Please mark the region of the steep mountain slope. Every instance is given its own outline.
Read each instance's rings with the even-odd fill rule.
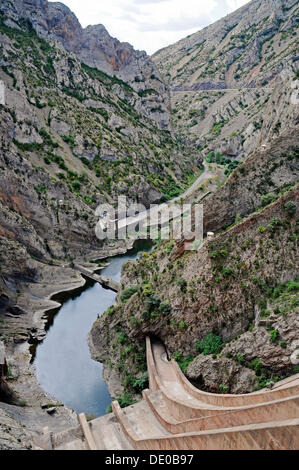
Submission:
[[[95,236],[95,209],[99,203],[115,204],[120,193],[147,205],[177,196],[200,169],[203,154],[215,159],[222,155],[244,161],[204,203],[204,230],[216,231],[215,240],[205,241],[198,252],[185,252],[184,243],[160,243],[152,253],[124,266],[118,303],[97,320],[90,335],[90,344],[94,358],[106,362],[105,375],[121,381],[123,389],[131,395],[138,394],[146,383],[144,341],[146,334],[159,336],[193,381],[207,390],[237,392],[251,391],[298,370],[297,268],[298,208],[298,75],[295,49],[297,4],[293,1],[256,0],[212,26],[154,55],[157,67],[146,54],[112,38],[101,24],[83,29],[67,7],[44,0],[2,0],[0,6],[0,79],[5,85],[5,102],[0,107],[0,337],[19,367],[23,392],[31,405],[42,402],[43,394],[32,375],[24,345],[35,342],[45,335],[42,309],[56,307],[49,299],[53,292],[78,288],[84,282],[72,264],[125,251],[127,241],[102,243]],[[158,67],[173,89],[171,95],[175,136],[172,131],[168,86],[164,84]]]
[[[153,58],[171,88],[171,98],[173,113],[173,126],[177,135],[199,146],[206,155],[213,151],[222,153],[226,157],[241,159],[258,145],[267,144],[271,139],[284,131],[286,125],[292,125],[297,118],[298,90],[298,49],[298,3],[294,1],[254,0],[228,16],[187,38],[156,53]],[[266,132],[260,131],[265,120],[272,121]],[[272,100],[276,100],[277,107],[273,106]]]
[[[0,5],[0,79],[1,83],[0,126],[0,339],[4,341],[7,355],[15,368],[14,388],[18,396],[16,403],[26,402],[35,417],[34,422],[41,423],[47,414],[39,407],[45,400],[45,394],[37,382],[30,364],[29,346],[45,337],[44,311],[55,308],[58,304],[49,300],[53,293],[81,288],[85,282],[77,271],[73,269],[73,261],[82,262],[97,258],[125,252],[130,243],[125,241],[103,243],[96,238],[95,231],[96,222],[95,209],[99,203],[115,203],[119,194],[125,194],[132,201],[148,204],[177,195],[200,169],[201,157],[199,152],[180,145],[170,133],[167,87],[153,77],[147,82],[139,69],[151,75],[155,68],[146,55],[137,53],[128,45],[123,46],[131,51],[132,61],[127,68],[140,76],[140,83],[134,79],[132,85],[118,78],[83,63],[76,54],[65,49],[62,38],[40,30],[34,18],[42,22],[41,8],[49,8],[53,22],[59,12],[66,13],[64,26],[71,32],[74,25],[63,4],[50,5],[46,2],[12,2],[2,1]],[[11,448],[23,447],[18,429],[26,420],[17,407],[7,419],[1,403],[0,446],[6,448],[7,434],[2,438],[9,422],[11,430]],[[57,416],[50,418],[50,426],[70,427],[69,411],[60,406]],[[112,49],[121,46],[102,31]],[[2,91],[4,84],[4,102]]]
[[[58,39],[67,51],[72,52],[86,65],[121,79],[130,84],[133,89],[143,98],[140,102],[140,110],[157,123],[160,128],[170,130],[169,97],[168,89],[162,79],[156,66],[147,54],[143,51],[136,51],[129,43],[122,43],[111,37],[103,25],[88,26],[86,29],[82,28],[78,20],[68,7],[61,3],[55,2],[50,3],[46,0],[2,0],[0,9],[6,14],[8,26],[18,27],[20,18],[29,20],[38,34],[46,38]]]
[[[296,77],[296,65],[290,62],[285,68],[283,72],[274,79],[271,87],[247,88],[218,91],[178,92],[172,92],[173,118],[174,131],[181,138],[197,145],[206,156],[213,152],[218,152],[226,158],[241,160],[258,146],[267,145],[276,137],[298,122],[298,81]]]
[[[29,24],[20,29],[9,28],[1,21],[1,66],[0,77],[5,85],[5,105],[1,105],[1,157],[2,163],[1,200],[8,210],[13,210],[26,217],[40,230],[40,234],[56,232],[56,223],[69,228],[63,221],[63,213],[81,227],[74,230],[80,239],[93,239],[91,232],[93,225],[92,213],[97,204],[104,202],[113,202],[118,194],[126,194],[130,198],[146,204],[157,201],[163,197],[171,197],[181,190],[200,162],[199,154],[190,149],[182,150],[168,132],[158,129],[154,122],[140,112],[142,99],[128,84],[83,64],[67,52],[56,42],[50,44],[38,36]],[[69,239],[64,233],[62,239]],[[86,230],[91,234],[86,237]]]
[[[200,90],[263,86],[271,81],[283,68],[285,59],[297,56],[296,44],[298,21],[298,2],[294,0],[253,0],[238,10],[213,24],[173,45],[158,51],[153,57],[165,77],[169,82],[172,88]]]
[[[144,359],[140,348],[147,334],[163,339],[173,357],[179,360],[184,370],[202,349],[207,356],[199,356],[188,368],[189,376],[204,388],[215,391],[248,392],[265,385],[271,378],[291,374],[298,361],[298,328],[297,324],[298,302],[298,282],[293,282],[297,273],[297,266],[298,166],[297,127],[274,141],[268,151],[256,151],[247,158],[242,166],[235,170],[221,189],[209,197],[204,204],[204,230],[213,229],[217,234],[214,240],[206,240],[198,252],[185,252],[183,243],[164,242],[151,255],[142,257],[138,262],[129,262],[123,267],[122,288],[118,303],[94,324],[90,337],[90,342],[94,358],[104,360],[107,367],[107,376],[113,368],[121,374],[122,384],[127,393],[135,393],[136,378],[142,374]],[[219,355],[224,345],[223,356]],[[248,368],[254,371],[254,378]]]
[[[116,77],[82,63],[75,54],[67,51],[59,40],[50,35],[39,35],[28,20],[14,16],[13,22],[6,13],[22,4],[21,14],[25,13],[26,2],[4,2],[0,4],[1,15],[0,20],[0,79],[5,88],[5,102],[0,105],[0,293],[1,333],[14,342],[29,339],[35,324],[34,312],[44,307],[32,297],[32,289],[42,289],[34,296],[46,297],[63,286],[68,289],[82,285],[82,278],[70,267],[73,260],[85,261],[126,250],[126,241],[101,243],[95,236],[95,208],[102,203],[116,204],[118,194],[127,195],[130,201],[137,201],[146,205],[178,195],[200,169],[201,159],[200,153],[177,142],[168,130],[162,129],[155,119],[155,112],[146,113],[147,93],[138,92],[129,84]],[[37,2],[28,2],[27,16],[34,16],[32,8]],[[22,310],[14,309],[16,303]],[[2,318],[6,311],[8,317]]]

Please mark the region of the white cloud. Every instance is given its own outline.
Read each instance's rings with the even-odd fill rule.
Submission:
[[[129,42],[137,49],[146,50],[149,54],[205,27],[248,2],[248,0],[211,0],[207,1],[193,0],[102,0],[62,0],[76,15],[83,27],[92,24],[103,24],[111,35],[122,41]]]

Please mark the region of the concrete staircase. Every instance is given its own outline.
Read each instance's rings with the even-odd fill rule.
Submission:
[[[287,449],[294,450],[299,448],[299,374],[277,383],[271,390],[263,390],[245,395],[222,395],[206,393],[193,387],[183,374],[175,361],[169,361],[164,345],[157,341],[153,342],[147,337],[147,362],[149,375],[150,389],[143,391],[143,400],[124,409],[120,408],[118,401],[112,404],[113,413],[87,422],[84,414],[78,415],[79,427],[51,436],[45,431],[42,443],[36,443],[37,448],[65,449],[116,450],[173,450],[226,449]]]

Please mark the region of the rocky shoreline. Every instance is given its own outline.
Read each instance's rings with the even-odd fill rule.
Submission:
[[[46,277],[49,284],[30,284],[30,289],[19,296],[18,305],[23,313],[16,318],[12,315],[5,316],[5,322],[11,325],[11,337],[5,341],[5,355],[9,370],[8,384],[18,398],[18,404],[12,404],[0,403],[0,449],[7,448],[7,433],[9,437],[9,448],[15,449],[20,448],[30,448],[31,437],[42,431],[43,427],[48,427],[50,431],[54,432],[73,427],[77,425],[77,414],[48,395],[41,387],[36,378],[34,364],[31,363],[31,357],[32,347],[44,338],[46,334],[47,320],[46,314],[60,307],[62,303],[52,299],[59,294],[67,293],[81,288],[85,285],[86,281],[78,272],[69,267],[44,265],[39,275],[45,281]],[[95,255],[94,259],[99,261],[111,257],[124,254],[133,247],[133,242],[126,241],[125,246],[118,244],[114,247],[109,247]],[[85,263],[89,270],[94,271],[100,269],[97,264]],[[22,336],[29,327],[30,333],[26,340],[22,340]]]

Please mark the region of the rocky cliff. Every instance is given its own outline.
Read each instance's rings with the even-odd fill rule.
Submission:
[[[224,18],[194,34],[178,42],[159,51],[153,55],[153,59],[157,64],[172,88],[202,90],[265,86],[283,69],[285,61],[290,57],[295,61],[297,56],[296,44],[298,31],[298,2],[294,0],[253,0]]]
[[[128,263],[124,269],[122,283],[124,291],[133,286],[138,291],[126,302],[121,301],[93,326],[90,342],[94,357],[106,361],[106,376],[121,375],[123,390],[134,395],[136,377],[142,377],[144,356],[141,348],[145,334],[160,336],[193,382],[206,390],[239,393],[251,391],[265,385],[275,377],[292,372],[297,363],[298,334],[295,328],[298,284],[292,284],[295,277],[296,214],[298,171],[298,74],[296,45],[298,30],[298,4],[294,1],[268,1],[254,0],[216,23],[154,54],[153,58],[171,89],[172,116],[174,131],[179,139],[199,148],[209,162],[218,162],[225,166],[226,177],[220,184],[215,194],[204,200],[204,232],[215,231],[218,235],[214,243],[206,241],[198,253],[184,252],[184,243],[163,245],[151,255],[136,263]],[[293,207],[294,212],[291,218],[286,210]],[[209,353],[197,355],[201,348]],[[199,199],[205,191],[200,188]]]
[[[119,302],[96,322],[90,335],[90,344],[94,358],[105,362],[105,375],[116,384],[112,394],[138,394],[146,382],[144,339],[147,334],[160,337],[194,383],[207,390],[240,393],[255,390],[294,372],[298,366],[297,273],[298,129],[298,74],[295,48],[297,3],[293,1],[254,1],[210,27],[156,54],[153,59],[112,38],[101,24],[83,29],[71,11],[61,3],[49,3],[45,0],[3,0],[0,5],[0,80],[4,83],[5,99],[0,109],[0,336],[18,367],[16,386],[31,406],[42,403],[45,396],[32,375],[26,345],[40,340],[45,335],[42,311],[58,306],[48,299],[54,292],[77,289],[84,281],[71,265],[75,261],[83,262],[126,251],[126,242],[102,243],[95,237],[95,209],[99,203],[115,204],[119,193],[147,205],[177,196],[189,185],[200,168],[203,156],[214,164],[207,173],[212,176],[205,189],[216,186],[212,171],[217,163],[225,161],[226,168],[218,166],[216,178],[225,171],[226,179],[219,183],[218,190],[204,200],[204,231],[215,230],[217,238],[205,242],[198,252],[185,252],[183,243],[159,243],[151,255],[124,266]],[[27,447],[19,421],[39,422],[42,411],[7,408],[0,406],[2,429],[13,428],[11,447]],[[65,426],[71,419],[62,406],[53,425]],[[170,121],[168,85],[171,89],[173,134]],[[194,200],[203,196],[203,188],[199,188]],[[7,447],[0,433],[0,446]]]
[[[8,356],[17,372],[13,385],[19,400],[28,403],[29,412],[25,409],[20,421],[25,422],[27,414],[36,413],[36,419],[29,419],[29,428],[48,414],[40,408],[46,397],[34,377],[30,363],[29,345],[41,340],[45,334],[43,312],[59,306],[49,298],[56,292],[78,289],[86,281],[71,267],[74,261],[86,262],[94,259],[125,252],[128,245],[126,241],[101,243],[95,236],[95,208],[102,203],[115,204],[119,193],[146,205],[170,198],[184,189],[195,172],[199,171],[202,157],[199,152],[176,141],[169,131],[166,88],[156,79],[157,87],[152,86],[140,75],[140,83],[125,76],[126,82],[106,68],[108,74],[97,68],[97,64],[82,60],[80,54],[67,50],[62,37],[53,33],[55,15],[66,14],[64,27],[59,19],[60,30],[81,28],[77,21],[63,5],[44,2],[5,2],[0,3],[0,80],[4,87],[0,109],[0,336],[7,348]],[[68,411],[60,406],[52,426],[66,428],[69,422]],[[142,53],[135,53],[129,45],[124,45],[145,72],[149,59]],[[11,423],[19,410],[9,409],[7,414],[1,410],[1,422]],[[114,43],[107,33],[103,32],[112,49]],[[13,435],[18,437],[19,420]]]
[[[24,245],[32,257],[49,260],[53,257],[67,260],[86,250],[98,250],[101,246],[94,233],[96,219],[93,214],[98,203],[115,203],[118,194],[123,194],[146,205],[174,195],[181,191],[202,160],[199,153],[190,148],[184,148],[166,131],[158,129],[155,122],[142,112],[142,97],[128,84],[84,64],[74,55],[66,51],[58,41],[48,38],[50,43],[36,33],[31,24],[15,19],[20,24],[12,23],[4,13],[0,22],[1,63],[0,77],[5,87],[5,104],[0,105],[1,168],[0,194],[2,223],[1,236],[14,240]]]
[[[123,268],[122,287],[125,294],[120,294],[119,302],[94,324],[90,341],[94,357],[105,361],[109,370],[116,369],[121,374],[123,387],[127,392],[134,393],[134,380],[140,376],[143,367],[141,346],[146,335],[158,336],[165,342],[172,356],[176,358],[192,380],[206,390],[242,393],[258,389],[278,377],[290,374],[296,370],[299,340],[297,323],[298,303],[297,295],[298,291],[296,253],[297,247],[298,185],[298,148],[296,144],[298,129],[276,140],[268,151],[252,153],[240,168],[234,171],[223,187],[208,198],[204,205],[204,219],[205,229],[213,229],[217,234],[215,240],[206,240],[198,252],[185,252],[180,244],[176,245],[172,242],[164,243],[150,255],[142,257],[137,263],[129,262]]]
[[[173,113],[173,126],[177,135],[197,145],[206,154],[212,151],[219,152],[226,156],[240,160],[258,145],[265,144],[278,135],[298,117],[294,115],[295,107],[298,102],[298,53],[297,49],[298,33],[298,2],[292,1],[253,0],[238,10],[204,29],[154,54],[153,58],[171,89],[171,101]]]
[[[296,64],[289,60],[286,64],[284,70],[272,80],[271,87],[239,88],[225,90],[181,92],[171,92],[171,98],[173,109],[173,125],[175,133],[180,137],[197,146],[207,156],[213,152],[219,153],[225,157],[237,161],[241,161],[258,146],[267,145],[275,138],[289,128],[295,125],[298,121],[298,80],[296,74]]]
[[[160,128],[170,130],[170,109],[168,87],[164,82],[156,65],[144,51],[137,51],[128,43],[122,43],[116,39],[111,37],[103,25],[88,26],[86,29],[82,28],[78,20],[68,7],[61,3],[44,0],[19,0],[15,1],[5,0],[1,2],[1,9],[7,17],[6,24],[12,27],[19,27],[19,20],[29,20],[36,32],[47,39],[54,38],[58,40],[67,51],[74,53],[81,62],[91,67],[116,77],[130,84],[133,89],[142,96],[140,109],[147,116],[154,120]]]

